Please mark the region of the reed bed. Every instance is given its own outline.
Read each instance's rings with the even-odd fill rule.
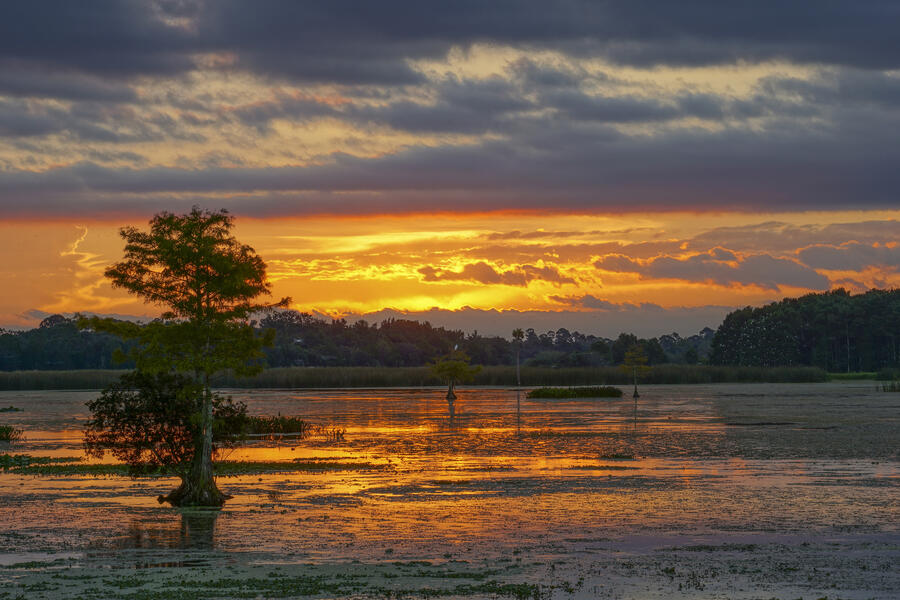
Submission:
[[[247,417],[246,433],[253,435],[295,435],[304,436],[310,433],[314,425],[306,421],[299,417],[279,416],[251,416]]]
[[[623,393],[621,389],[610,386],[591,386],[589,387],[570,387],[566,388],[556,387],[544,387],[531,390],[526,396],[530,399],[556,399],[579,398],[609,398],[613,397],[617,398],[622,397]]]
[[[10,371],[0,372],[0,390],[72,390],[101,389],[114,382],[127,371],[123,370],[97,370],[41,371],[35,370],[33,371]]]
[[[322,388],[365,387],[417,387],[446,385],[426,367],[285,367],[268,369],[253,378],[238,378],[228,374],[220,375],[213,379],[214,386],[229,388]],[[745,367],[670,365],[653,366],[638,379],[641,384],[656,384],[751,383],[756,382],[781,383],[821,382],[830,379],[824,370],[812,367]],[[120,370],[83,370],[79,371],[26,371],[0,372],[0,390],[85,389],[100,389],[118,379],[125,372]],[[523,367],[521,371],[523,387],[561,386],[630,385],[632,374],[618,367],[573,367],[569,368]],[[514,366],[485,366],[474,378],[473,384],[481,386],[516,386],[516,371]]]
[[[20,440],[23,434],[22,430],[9,425],[0,425],[0,442],[14,442]]]

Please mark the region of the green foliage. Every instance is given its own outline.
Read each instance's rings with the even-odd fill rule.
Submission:
[[[210,212],[194,207],[190,213],[181,216],[163,211],[151,220],[149,233],[130,227],[123,228],[119,233],[126,242],[124,260],[108,268],[105,273],[115,287],[124,289],[149,302],[165,308],[162,318],[147,325],[97,318],[81,320],[82,325],[138,342],[130,354],[140,369],[150,371],[176,370],[207,375],[226,369],[248,374],[261,369],[262,347],[269,339],[256,335],[247,320],[252,312],[287,304],[288,298],[270,306],[253,302],[256,297],[271,292],[265,277],[265,264],[252,248],[237,241],[231,234],[233,219],[226,211]]]
[[[226,369],[243,376],[261,371],[262,347],[273,335],[257,336],[248,320],[251,313],[273,307],[256,303],[255,298],[270,291],[265,274],[265,264],[252,248],[237,241],[231,233],[234,221],[227,211],[211,212],[194,207],[189,214],[160,213],[151,220],[149,233],[128,226],[119,231],[126,243],[124,260],[108,268],[105,273],[114,287],[124,289],[165,309],[160,319],[146,325],[95,318],[82,320],[82,325],[138,342],[130,354],[140,372],[122,383],[133,387],[127,392],[120,386],[110,388],[91,406],[93,417],[84,442],[88,451],[108,450],[135,469],[166,467],[182,476],[182,485],[163,500],[178,505],[220,506],[226,497],[216,488],[211,463],[219,428],[231,415],[221,413],[236,408],[210,392],[210,376]],[[179,414],[171,415],[165,405],[178,406]],[[171,372],[188,373],[192,378],[170,376]],[[288,298],[276,304],[286,305]]]
[[[22,439],[23,431],[10,425],[0,425],[0,442],[14,442]]]
[[[39,457],[23,454],[5,454],[0,454],[0,468],[7,470],[16,469],[33,465],[44,465],[62,463],[79,462],[79,457]]]
[[[468,355],[461,351],[455,350],[446,356],[441,358],[430,366],[431,372],[440,379],[451,384],[456,383],[463,383],[472,381],[474,377],[482,368],[480,365],[470,365]]]
[[[624,394],[621,389],[610,386],[593,386],[591,387],[570,387],[566,388],[554,387],[546,387],[534,389],[527,393],[527,398],[544,399],[586,398],[601,398],[620,397]]]
[[[884,368],[900,365],[900,290],[871,290],[865,294],[853,295],[842,289],[829,292],[785,299],[759,308],[748,307],[729,313],[713,338],[710,362],[719,365],[750,366],[787,366],[802,365],[815,366],[831,372],[874,372]]]
[[[565,367],[619,364],[624,358],[624,350],[613,355],[611,350],[616,341],[561,329],[539,334],[532,329],[519,330],[522,339],[475,335],[404,319],[390,319],[371,325],[361,320],[351,324],[343,320],[328,321],[289,309],[269,312],[254,328],[257,337],[273,341],[271,346],[263,345],[264,363],[270,367],[303,366],[379,366],[400,367],[423,366],[433,362],[457,346],[468,354],[477,365],[515,365],[517,356],[523,365]],[[134,365],[133,356],[138,337],[123,341],[106,330],[140,336],[132,324],[118,326],[115,320],[104,321],[101,331],[92,327],[95,321],[88,319],[77,322],[88,327],[78,332],[73,320],[55,314],[48,326],[21,332],[0,332],[0,371],[23,369],[60,370]],[[707,355],[714,332],[708,328],[685,339],[674,333],[647,340],[628,334],[619,339],[635,340],[643,346],[651,364],[702,362]],[[252,364],[258,367],[263,359],[254,359]]]
[[[292,434],[305,435],[311,430],[312,424],[299,417],[279,416],[247,416],[244,432],[248,434],[264,435],[269,434]]]
[[[0,372],[0,390],[94,390],[101,389],[117,380],[123,374],[122,370],[94,370],[54,371],[22,371]]]
[[[70,319],[57,314],[45,318],[38,327],[30,330],[17,332],[0,330],[0,371],[27,370],[86,369],[109,368],[113,366],[113,354],[127,349],[127,344],[114,335],[93,331],[78,330],[77,319]]]
[[[85,425],[84,446],[86,455],[101,458],[107,453],[126,464],[133,474],[163,471],[185,477],[196,452],[201,425],[198,415],[203,396],[201,385],[184,375],[135,371],[123,375],[119,381],[106,388],[99,397],[87,404],[92,416]],[[213,393],[213,439],[217,448],[230,448],[239,442],[246,425],[246,408],[244,404]]]

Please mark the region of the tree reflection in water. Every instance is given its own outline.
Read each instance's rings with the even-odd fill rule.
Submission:
[[[212,549],[215,544],[215,526],[220,513],[220,510],[192,508],[178,511],[180,515],[180,521],[172,520],[169,510],[152,521],[137,518],[130,523],[125,536],[113,545],[124,548],[147,549],[194,549],[205,550]]]
[[[181,511],[181,521],[179,541],[179,547],[197,549],[210,549],[214,548],[215,527],[220,511],[211,509],[189,509]]]

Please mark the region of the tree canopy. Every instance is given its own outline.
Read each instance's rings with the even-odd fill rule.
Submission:
[[[85,425],[84,446],[88,456],[101,457],[107,452],[130,467],[133,474],[156,472],[171,474],[184,478],[188,478],[196,447],[195,441],[201,435],[199,422],[195,417],[200,411],[199,403],[203,395],[196,381],[183,375],[172,373],[149,373],[142,371],[133,371],[121,377],[119,381],[106,388],[99,397],[87,403],[92,416]],[[212,394],[214,451],[231,448],[239,442],[246,422],[246,406],[220,394]]]
[[[139,372],[150,374],[179,373],[191,381],[179,394],[166,387],[168,397],[182,409],[191,410],[189,420],[198,424],[196,429],[180,429],[189,436],[180,441],[190,447],[190,468],[182,478],[182,485],[164,499],[173,504],[219,506],[226,500],[215,484],[212,462],[216,399],[210,388],[210,376],[227,368],[238,374],[251,374],[262,369],[262,347],[272,336],[258,336],[248,321],[251,313],[287,303],[287,299],[269,305],[256,302],[256,297],[270,293],[265,264],[252,248],[237,241],[232,234],[233,218],[225,211],[211,212],[194,207],[190,213],[179,215],[163,212],[151,219],[149,232],[128,226],[119,231],[126,243],[124,259],[108,268],[106,274],[113,284],[165,309],[161,318],[146,325],[98,318],[85,320],[82,324],[136,341],[130,354]],[[123,396],[121,390],[109,389],[105,394],[110,402],[96,404],[97,409],[113,406],[123,410],[130,406],[153,407],[142,400],[160,397],[155,388],[137,391],[133,397]],[[142,376],[130,382],[148,385],[154,381]],[[156,421],[156,426],[171,426],[171,421]],[[147,418],[160,418],[161,413],[150,411]],[[95,414],[95,423],[118,423],[108,419],[100,421]],[[134,444],[139,445],[145,442],[136,438]],[[181,401],[182,396],[191,396],[190,400]]]
[[[875,371],[900,364],[900,290],[871,290],[864,294],[852,295],[845,290],[838,290],[786,299],[757,308],[747,307],[728,314],[713,338],[710,360],[712,364],[738,366],[815,366],[830,371]]]

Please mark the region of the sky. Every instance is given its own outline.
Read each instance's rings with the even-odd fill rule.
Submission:
[[[900,148],[896,134],[900,129],[900,4],[892,1],[677,2],[519,1],[514,2],[162,0],[143,2],[37,1],[0,4],[0,328],[33,327],[49,314],[82,312],[151,318],[160,310],[109,286],[102,272],[122,256],[121,226],[144,226],[159,211],[228,210],[235,216],[235,234],[264,257],[275,296],[291,296],[293,309],[350,320],[401,317],[507,337],[515,326],[543,331],[564,327],[597,335],[695,333],[736,308],[841,287],[856,292],[900,285]]]

